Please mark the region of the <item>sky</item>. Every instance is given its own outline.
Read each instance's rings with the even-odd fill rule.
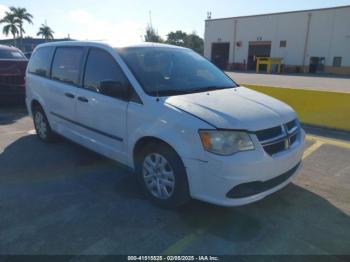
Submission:
[[[239,0],[123,0],[58,0],[54,1],[34,0],[0,0],[0,19],[9,6],[15,6],[24,7],[34,16],[33,25],[25,24],[26,35],[35,36],[41,24],[46,22],[53,30],[55,39],[69,36],[73,39],[84,40],[100,40],[109,42],[116,45],[123,45],[141,42],[146,27],[150,20],[150,13],[153,26],[164,39],[170,31],[180,30],[190,33],[194,31],[202,37],[204,36],[204,21],[209,10],[212,14],[212,18],[217,18],[268,13],[311,9],[346,5],[350,5],[350,0],[263,0],[251,0],[247,1]],[[0,39],[6,38],[2,33],[2,25],[0,25]]]

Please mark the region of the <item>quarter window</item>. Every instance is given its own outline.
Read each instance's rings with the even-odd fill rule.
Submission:
[[[52,79],[75,85],[79,84],[80,69],[83,61],[84,49],[79,47],[59,47],[56,51],[54,58],[52,69]]]
[[[35,51],[30,60],[28,66],[28,72],[34,74],[45,77],[49,77],[50,71],[50,66],[53,52],[54,48],[52,47],[42,47]]]
[[[86,88],[100,93],[101,83],[106,81],[118,82],[122,85],[128,85],[128,81],[121,69],[114,59],[110,54],[103,50],[95,48],[92,48],[89,53],[85,71],[84,86]]]

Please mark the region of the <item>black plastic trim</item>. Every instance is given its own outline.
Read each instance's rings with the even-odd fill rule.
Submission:
[[[53,115],[69,122],[84,128],[89,130],[107,137],[121,142],[123,141],[123,138],[121,138],[117,136],[112,135],[96,129],[85,125],[70,119],[53,112],[49,112]]]
[[[272,179],[263,182],[261,181],[255,181],[241,184],[237,185],[230,190],[226,195],[229,198],[240,198],[249,197],[269,190],[275,187],[276,187],[289,179],[297,170],[301,163],[300,161],[296,166],[284,173]]]

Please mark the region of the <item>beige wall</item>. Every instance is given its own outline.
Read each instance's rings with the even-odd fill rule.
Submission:
[[[308,22],[308,14],[311,14],[310,27],[308,42],[306,49],[305,65],[309,66],[311,56],[325,57],[325,65],[332,68],[334,56],[342,56],[342,65],[345,69],[350,66],[350,6],[348,7],[320,10],[285,13],[246,17],[242,17],[205,21],[205,37],[204,54],[207,58],[211,59],[211,49],[212,43],[219,42],[230,42],[229,63],[242,63],[247,60],[248,54],[249,41],[257,41],[258,38],[262,37],[262,41],[271,41],[271,57],[283,57],[283,63],[289,65],[303,65],[304,54]],[[237,20],[236,42],[241,41],[242,47],[235,47],[235,55],[233,55],[234,47],[235,43],[234,38],[234,24]],[[281,40],[287,40],[287,48],[280,48],[279,44]],[[335,72],[342,72],[342,69],[330,69]]]

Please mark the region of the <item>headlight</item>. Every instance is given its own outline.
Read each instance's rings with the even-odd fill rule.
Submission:
[[[248,134],[245,132],[238,131],[214,130],[199,130],[199,134],[201,139],[202,144],[205,150],[215,154],[224,155],[231,155],[237,152],[241,151],[254,150],[254,145]]]

